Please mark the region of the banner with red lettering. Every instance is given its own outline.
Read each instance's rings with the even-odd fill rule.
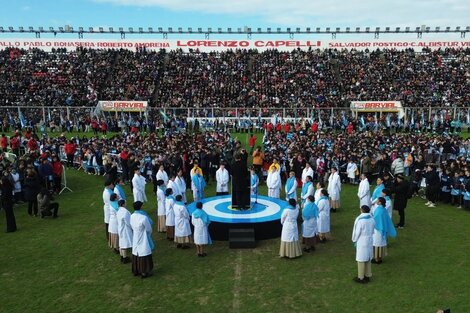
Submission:
[[[352,101],[350,106],[351,110],[357,113],[366,112],[397,112],[401,119],[405,114],[403,107],[400,101]]]
[[[434,49],[452,48],[461,49],[470,48],[470,40],[464,38],[454,39],[450,38],[426,40],[422,39],[394,39],[390,40],[380,39],[353,39],[355,40],[341,39],[324,40],[324,36],[312,34],[310,39],[262,39],[240,40],[224,39],[220,40],[178,39],[173,40],[159,39],[155,39],[151,40],[147,39],[118,39],[114,40],[110,39],[27,39],[23,38],[19,39],[0,39],[0,49],[11,47],[22,49],[27,49],[36,48],[48,51],[59,48],[66,48],[72,51],[80,47],[91,49],[119,49],[136,50],[144,47],[149,50],[157,50],[161,49],[172,50],[181,49],[186,52],[190,50],[203,52],[232,50],[241,49],[256,49],[259,51],[264,51],[270,49],[276,49],[282,51],[290,51],[296,49],[354,49],[358,50],[393,49],[402,50],[412,48],[418,51],[424,48]]]
[[[145,112],[149,103],[146,101],[98,101],[98,109],[102,111],[133,112]]]

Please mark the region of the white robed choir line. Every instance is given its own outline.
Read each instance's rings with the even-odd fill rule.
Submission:
[[[104,220],[109,226],[109,232],[119,234],[119,248],[124,249],[132,249],[132,254],[138,256],[146,256],[152,254],[152,250],[148,235],[152,233],[152,224],[146,216],[141,214],[132,214],[124,207],[119,207],[116,212],[110,205],[110,197],[114,190],[106,187],[103,192],[103,200]],[[171,180],[167,180],[167,187],[173,188],[174,194],[166,198],[163,186],[157,189],[156,195],[158,216],[165,216],[165,226],[175,226],[175,237],[183,237],[192,236],[195,244],[202,245],[210,243],[210,237],[207,223],[201,218],[196,218],[191,215],[184,204],[185,200],[176,203],[173,196],[180,195],[185,198],[186,184],[183,177],[178,176]],[[373,247],[386,247],[388,239],[375,229],[374,212],[377,207],[376,202],[377,196],[374,191],[374,201],[372,201],[369,181],[363,176],[358,188],[359,205],[372,206],[370,213],[361,213],[356,219],[353,227],[352,240],[356,246],[356,262],[369,262],[374,256]],[[315,189],[312,182],[301,193],[301,200],[308,204],[308,196],[313,195],[318,209],[318,218],[310,218],[303,220],[301,233],[304,237],[309,238],[330,232],[330,200],[321,194],[322,188]],[[299,205],[293,207],[285,208],[281,214],[281,243],[299,243],[299,231],[297,221],[299,213]],[[282,185],[279,170],[269,171],[267,180],[268,196],[274,198],[279,198]],[[136,172],[132,180],[134,201],[148,201],[145,193],[146,179]],[[330,199],[336,201],[340,200],[341,182],[339,173],[332,173],[328,180],[328,191]],[[217,192],[228,192],[228,185],[230,178],[227,169],[220,169],[216,172]],[[293,195],[290,199],[297,199],[297,180],[289,186],[285,185],[286,196]],[[385,207],[390,218],[392,217],[392,201],[387,195]],[[259,181],[252,177],[250,187],[252,191],[257,191]],[[310,168],[305,171],[307,176],[311,176],[309,172]],[[164,174],[157,178],[164,180]],[[191,223],[194,227],[194,234],[191,230]]]

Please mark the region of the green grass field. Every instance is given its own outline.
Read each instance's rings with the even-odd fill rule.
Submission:
[[[469,249],[470,212],[444,205],[427,209],[422,199],[412,199],[408,206],[406,228],[398,230],[398,237],[390,242],[389,255],[382,265],[373,265],[373,278],[370,284],[360,286],[351,280],[356,275],[355,251],[351,242],[352,225],[358,213],[357,186],[345,186],[342,195],[342,211],[331,216],[332,238],[327,244],[317,246],[317,251],[295,260],[278,259],[279,239],[258,242],[257,248],[252,250],[229,250],[227,242],[218,242],[207,248],[207,258],[197,258],[195,250],[178,250],[160,234],[153,234],[156,246],[154,253],[155,268],[154,277],[144,280],[132,276],[130,264],[120,265],[119,256],[108,249],[104,231],[102,203],[103,178],[67,170],[69,186],[74,192],[61,195],[58,199],[61,205],[58,219],[40,219],[27,216],[25,204],[15,208],[18,229],[16,233],[0,233],[0,312],[255,312],[436,312],[438,308],[449,307],[455,312],[470,312],[468,297],[470,282],[468,253]],[[155,214],[156,200],[147,186],[149,201],[145,206],[147,212]],[[4,212],[0,211],[0,227],[5,228]],[[214,194],[215,185],[210,183],[206,195]],[[260,193],[266,194],[264,185]]]

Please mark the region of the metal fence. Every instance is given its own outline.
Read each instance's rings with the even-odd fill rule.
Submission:
[[[130,117],[136,118],[164,120],[173,117],[187,118],[191,119],[198,118],[216,118],[220,120],[235,120],[240,118],[259,119],[257,118],[268,119],[276,118],[280,120],[305,119],[322,119],[335,118],[340,116],[353,117],[351,109],[346,107],[336,108],[317,108],[311,107],[285,108],[230,108],[210,107],[200,108],[188,107],[184,108],[178,107],[163,108],[157,107],[149,107],[146,112],[132,113],[117,111],[96,113],[95,107],[51,106],[30,107],[4,106],[0,108],[0,115],[4,121],[10,122],[15,121],[19,122],[23,121],[32,124],[49,123],[58,119],[58,123],[68,120],[73,122],[85,117],[94,118],[108,118],[120,120]],[[434,118],[456,119],[468,124],[470,116],[470,109],[461,107],[440,107],[424,106],[422,107],[405,107],[404,121],[408,121],[413,118],[428,121]],[[390,115],[395,118],[396,113],[378,112],[363,113],[378,118],[383,118]]]

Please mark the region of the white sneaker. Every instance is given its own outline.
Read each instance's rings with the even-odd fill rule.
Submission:
[[[433,203],[432,203],[427,207],[434,207],[437,206]]]
[[[427,201],[429,202],[425,203],[426,206],[430,205],[432,202],[431,201]]]

